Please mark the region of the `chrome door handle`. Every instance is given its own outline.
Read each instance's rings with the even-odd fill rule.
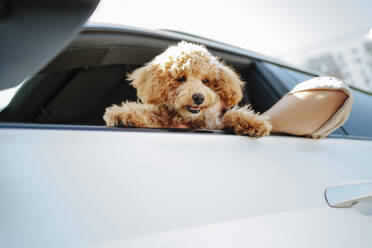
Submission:
[[[365,183],[349,184],[334,186],[330,187],[325,190],[325,197],[327,202],[330,207],[339,208],[345,208],[352,207],[362,201],[368,201],[372,200],[372,182],[363,182]]]

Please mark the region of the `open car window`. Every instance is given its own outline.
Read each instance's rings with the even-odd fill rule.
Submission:
[[[136,90],[130,85],[126,78],[126,74],[141,66],[163,51],[166,47],[177,42],[183,38],[176,36],[171,40],[161,37],[154,38],[152,34],[145,38],[143,34],[134,35],[126,33],[103,30],[88,30],[83,32],[70,46],[36,75],[29,78],[26,83],[22,85],[12,99],[9,105],[0,113],[1,121],[12,122],[47,124],[86,125],[102,126],[105,124],[102,118],[105,109],[113,104],[120,104],[124,101],[137,101]],[[211,52],[224,60],[237,71],[246,82],[256,80],[249,76],[256,71],[250,69],[255,67],[255,60],[243,55],[212,47],[208,47]],[[278,100],[281,96],[272,92],[257,90],[255,88],[249,89],[252,84],[248,83],[244,95],[242,104],[251,103],[254,108],[260,109],[265,108],[260,101],[250,101],[250,95],[255,94],[261,98],[265,98],[271,104]]]

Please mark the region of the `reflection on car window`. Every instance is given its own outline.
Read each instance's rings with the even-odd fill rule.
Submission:
[[[27,79],[24,80],[24,81],[17,86],[15,87],[3,90],[0,91],[0,112],[5,108],[6,108],[8,104],[9,104],[13,97],[16,93],[18,90],[23,84]]]
[[[265,62],[264,65],[269,68],[272,73],[279,79],[280,79],[283,84],[290,90],[295,87],[298,83],[308,80],[314,77],[315,76],[311,75],[294,70],[283,67],[269,63]]]
[[[293,77],[295,78],[298,83],[309,80],[310,79],[314,77],[314,76],[300,72],[293,70],[285,68],[282,69],[285,71]]]
[[[352,89],[354,96],[354,101],[351,113],[347,121],[343,126],[346,130],[348,134],[353,136],[372,137],[372,131],[371,127],[372,119],[372,108],[369,106],[372,106],[372,94],[362,91],[356,89]]]

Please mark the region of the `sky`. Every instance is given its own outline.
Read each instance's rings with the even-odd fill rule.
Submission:
[[[97,9],[89,20],[93,22],[99,22],[120,24],[153,29],[167,28],[190,33],[224,42],[275,57],[286,52],[322,41],[339,37],[357,32],[367,32],[372,26],[372,0],[248,0],[214,0],[210,1],[196,0],[187,0],[181,1],[173,0],[157,0],[153,1],[137,0],[101,0]]]

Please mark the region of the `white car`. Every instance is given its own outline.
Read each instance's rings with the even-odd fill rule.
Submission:
[[[355,101],[351,116],[345,125],[326,138],[318,140],[286,135],[274,135],[258,139],[211,130],[111,128],[105,128],[102,116],[106,107],[124,100],[136,100],[136,92],[125,79],[125,73],[147,62],[168,46],[182,40],[204,44],[214,54],[222,58],[236,69],[247,83],[244,102],[250,102],[256,111],[264,112],[296,84],[319,75],[243,49],[192,35],[166,30],[149,30],[127,27],[87,26],[76,36],[79,27],[95,7],[96,1],[69,1],[60,4],[66,8],[53,8],[58,1],[39,1],[31,8],[23,4],[14,4],[0,22],[0,29],[9,35],[0,41],[2,47],[0,85],[4,89],[23,83],[0,114],[0,247],[92,247],[96,248],[127,247],[199,247],[326,248],[372,247],[372,164],[369,154],[372,150],[372,95],[354,88]],[[19,29],[16,24],[20,24],[28,28]]]

